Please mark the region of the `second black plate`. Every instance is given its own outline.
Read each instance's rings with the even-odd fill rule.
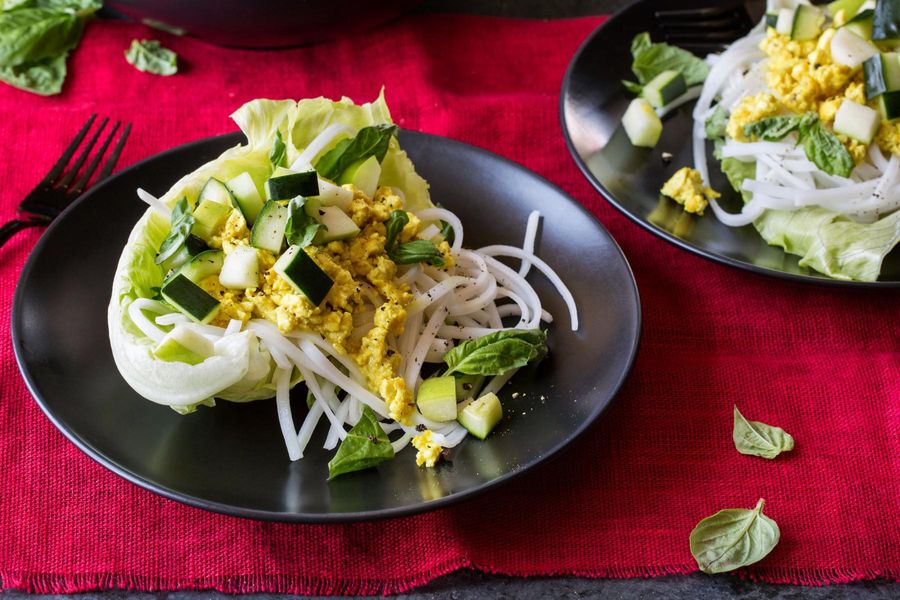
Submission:
[[[816,283],[860,287],[900,287],[900,249],[895,249],[884,261],[880,279],[874,283],[836,280],[799,265],[799,257],[788,254],[779,248],[767,245],[752,226],[733,228],[725,226],[711,214],[698,218],[683,212],[679,207],[658,194],[662,184],[680,167],[693,165],[691,134],[693,103],[686,104],[665,118],[663,135],[653,151],[632,146],[620,125],[621,118],[633,96],[621,84],[622,79],[632,80],[630,44],[636,34],[647,30],[655,42],[663,40],[662,32],[656,27],[654,14],[656,10],[692,8],[721,3],[713,0],[640,0],[606,21],[584,42],[570,63],[563,82],[560,103],[561,124],[570,152],[585,176],[613,205],[634,222],[678,247],[718,262],[765,275]],[[740,206],[738,198],[711,158],[710,175],[714,188],[722,192],[727,206]],[[762,16],[766,2],[751,0],[745,4],[754,21]],[[672,153],[672,160],[667,163],[662,160],[662,152]]]

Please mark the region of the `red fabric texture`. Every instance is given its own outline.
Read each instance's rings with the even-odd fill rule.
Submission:
[[[582,177],[564,146],[556,107],[563,73],[577,47],[602,19],[590,18],[546,22],[458,16],[417,16],[341,41],[306,48],[266,52],[223,49],[120,22],[93,22],[71,62],[63,95],[45,99],[1,85],[0,222],[14,216],[16,204],[39,179],[91,111],[135,124],[119,168],[181,143],[235,130],[227,116],[243,102],[258,97],[348,96],[360,102],[374,99],[383,84],[395,119],[402,127],[451,137],[495,151],[545,176],[592,210],[618,240],[634,269],[643,302],[643,338],[629,381],[600,422],[557,461],[481,497],[450,508],[403,519],[347,525],[297,525],[257,522],[213,514],[163,499],[112,474],[81,453],[54,428],[29,395],[15,365],[9,335],[0,336],[0,574],[3,586],[41,592],[72,592],[112,587],[152,590],[213,588],[229,592],[384,593],[401,591],[462,567],[520,576],[574,574],[596,577],[632,577],[694,572],[687,536],[698,520],[726,507],[752,507],[761,496],[783,532],[781,542],[765,560],[739,573],[764,581],[818,584],[900,575],[900,293],[803,285],[756,276],[695,257],[647,233],[616,212]],[[736,453],[731,440],[732,407],[736,402],[747,417],[781,426],[796,437],[796,450],[772,462]],[[181,73],[167,78],[138,73],[122,57],[132,38],[155,37],[180,54]],[[40,233],[30,229],[0,250],[0,330],[8,331],[13,290],[22,264]]]

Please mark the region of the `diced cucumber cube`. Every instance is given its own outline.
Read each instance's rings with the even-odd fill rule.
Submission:
[[[287,207],[275,201],[269,200],[262,208],[251,231],[250,244],[255,247],[277,254],[281,251],[284,242],[285,230],[289,215]]]
[[[346,189],[327,180],[319,179],[318,183],[319,189],[319,193],[317,197],[323,206],[336,206],[345,212],[349,211],[353,200],[353,194],[350,190]]]
[[[183,325],[177,325],[161,340],[153,352],[154,356],[161,360],[171,362],[184,362],[192,365],[196,365],[214,354],[214,344],[205,337],[191,328]]]
[[[457,417],[456,381],[453,375],[430,378],[423,381],[419,387],[416,398],[417,405],[420,412],[425,418],[439,422],[454,421]]]
[[[777,33],[784,35],[790,35],[792,31],[796,12],[796,9],[790,8],[782,8],[778,10],[778,15],[775,27]]]
[[[456,375],[456,387],[457,398],[461,400],[467,400],[477,397],[486,379],[484,375],[473,375],[464,374],[460,375]]]
[[[867,106],[859,104],[849,99],[844,99],[836,114],[834,124],[834,131],[843,134],[863,143],[868,144],[872,142],[880,126],[881,119],[879,113]]]
[[[851,31],[863,39],[871,41],[873,29],[873,17],[874,11],[868,10],[862,12],[846,23],[843,27]]]
[[[222,268],[224,256],[224,251],[216,249],[209,249],[198,254],[185,264],[181,268],[178,272],[186,277],[194,283],[198,284],[204,279],[212,275],[218,274]]]
[[[879,53],[878,48],[868,41],[863,39],[851,31],[845,28],[839,28],[832,39],[830,47],[832,56],[835,63],[847,66],[854,69],[863,64],[866,60]]]
[[[826,6],[826,9],[832,18],[836,17],[839,11],[843,10],[847,19],[853,18],[859,11],[865,0],[834,0]]]
[[[622,122],[625,132],[634,146],[653,148],[657,143],[662,133],[662,123],[655,111],[648,101],[643,98],[635,98],[630,104],[623,117]]]
[[[645,85],[642,91],[642,95],[653,106],[657,108],[662,108],[677,98],[683,95],[687,90],[686,82],[684,77],[680,72],[673,70],[668,70],[661,73]]]
[[[195,221],[190,233],[208,243],[212,237],[218,233],[229,217],[233,209],[231,203],[227,205],[214,200],[204,199],[198,205],[193,214]]]
[[[360,230],[353,220],[339,208],[335,206],[321,206],[314,216],[323,226],[317,233],[313,241],[313,243],[318,245],[338,240],[342,240],[354,237],[359,234]]]
[[[347,168],[341,176],[338,183],[342,184],[352,183],[368,197],[372,199],[377,189],[382,170],[381,166],[374,155],[362,161],[359,161]]]
[[[823,22],[824,22],[824,15],[820,9],[812,5],[800,4],[796,9],[790,35],[793,40],[802,41],[814,39],[820,35]]]
[[[163,285],[160,293],[166,302],[196,322],[201,323],[207,323],[215,317],[220,307],[220,303],[201,288],[183,275],[179,274]]]
[[[226,185],[231,190],[236,206],[242,213],[249,226],[253,225],[264,203],[256,184],[248,172],[244,172],[228,181]]]
[[[310,171],[299,173],[276,170],[275,174],[267,181],[266,186],[269,199],[274,200],[288,200],[298,196],[302,196],[307,197],[319,195],[318,177],[315,171]]]
[[[900,91],[891,91],[883,93],[879,98],[881,113],[885,121],[892,122],[900,118]]]
[[[457,418],[458,422],[474,436],[483,440],[489,435],[502,418],[502,408],[499,398],[494,393],[488,393],[475,400],[468,401],[461,406]]]
[[[296,290],[306,296],[313,304],[318,306],[325,299],[333,285],[333,281],[303,249],[296,245],[291,245],[273,266],[274,270],[279,275]]]
[[[198,198],[198,204],[203,202],[204,200],[208,200],[222,204],[230,207],[234,205],[234,199],[228,187],[221,181],[216,178],[210,178],[204,186],[201,191]]]
[[[244,245],[237,245],[225,258],[219,276],[219,280],[222,286],[231,289],[241,289],[256,288],[259,284],[259,270],[257,249]]]

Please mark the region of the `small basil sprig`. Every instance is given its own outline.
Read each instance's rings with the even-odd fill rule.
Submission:
[[[760,499],[754,509],[726,509],[702,520],[695,526],[690,535],[690,549],[701,571],[708,573],[719,573],[729,571],[758,562],[772,551],[780,539],[780,531],[775,521],[762,514],[764,500]]]
[[[340,142],[316,162],[315,168],[319,175],[327,179],[336,180],[353,164],[373,156],[381,163],[388,149],[391,137],[395,136],[399,128],[395,125],[381,124],[362,128],[353,139],[345,139]]]
[[[325,226],[308,215],[305,209],[307,199],[302,196],[297,196],[290,201],[288,205],[288,212],[289,216],[285,228],[285,236],[289,244],[293,245],[297,245],[303,248],[310,245],[319,229]]]
[[[828,131],[814,113],[807,113],[799,122],[800,140],[808,159],[825,172],[843,177],[849,177],[855,166],[855,162],[847,149],[835,135]]]
[[[194,216],[191,211],[186,197],[178,201],[173,208],[171,215],[171,228],[169,233],[162,243],[158,254],[156,258],[156,264],[161,264],[177,252],[187,239],[195,222]]]
[[[140,40],[134,39],[129,49],[125,51],[125,57],[128,63],[140,71],[158,75],[168,76],[176,74],[178,70],[177,63],[177,54],[173,51],[162,47],[159,41],[153,40]]]
[[[397,246],[391,250],[388,254],[392,261],[397,264],[412,264],[420,262],[425,262],[432,266],[441,267],[444,265],[443,254],[435,245],[431,240],[414,240]]]
[[[753,123],[745,125],[743,129],[745,136],[751,139],[762,139],[768,141],[778,141],[782,139],[792,132],[798,129],[800,124],[800,118],[796,116],[774,116],[767,117]]]
[[[769,459],[773,459],[781,453],[792,450],[794,446],[794,438],[782,429],[761,422],[749,421],[742,415],[736,406],[734,406],[734,416],[733,439],[736,449],[743,454],[757,456]]]
[[[799,132],[798,139],[808,159],[825,172],[842,177],[849,177],[855,166],[855,162],[847,149],[841,141],[825,127],[815,113],[807,113],[801,117],[795,116],[777,116],[765,118],[744,127],[744,132],[747,137],[775,141],[780,140],[795,130]]]
[[[389,439],[379,423],[377,417],[370,407],[365,406],[360,420],[349,432],[338,448],[336,454],[328,464],[329,472],[329,479],[351,472],[369,468],[394,457],[394,451]]]
[[[455,347],[445,354],[444,360],[449,368],[446,374],[460,373],[464,374],[492,376],[501,375],[513,369],[520,368],[534,360],[543,358],[547,353],[546,341],[547,337],[546,331],[538,329],[526,330],[515,329],[499,331],[482,337],[467,341]]]
[[[286,147],[283,141],[280,131],[276,131],[276,136],[269,154],[269,159],[274,169],[280,166],[286,166]]]
[[[431,265],[440,267],[444,265],[443,255],[431,240],[416,240],[402,244],[398,243],[400,234],[409,221],[408,212],[401,210],[393,210],[385,224],[386,230],[386,237],[385,248],[389,258],[397,264],[411,264],[419,262],[426,262]]]

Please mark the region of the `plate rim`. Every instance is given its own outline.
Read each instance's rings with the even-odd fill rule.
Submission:
[[[889,289],[900,288],[900,281],[873,281],[841,280],[822,275],[811,275],[792,273],[752,264],[713,252],[695,245],[653,225],[625,208],[616,198],[594,175],[579,154],[570,136],[565,114],[565,103],[575,65],[589,46],[594,42],[595,38],[605,33],[606,28],[611,28],[622,15],[633,10],[640,4],[651,4],[654,0],[635,0],[620,10],[611,15],[591,32],[579,46],[567,66],[561,85],[558,106],[558,115],[563,137],[570,155],[583,175],[605,200],[631,221],[650,233],[687,252],[719,264],[739,269],[760,276],[786,281],[837,288],[876,289]],[[896,247],[894,251],[900,252]]]
[[[617,397],[634,366],[642,334],[642,306],[638,287],[632,268],[620,246],[603,223],[580,202],[550,181],[519,163],[480,147],[443,136],[418,131],[402,130],[400,135],[420,136],[447,143],[489,159],[502,161],[555,191],[571,202],[586,218],[595,221],[622,262],[634,300],[631,306],[632,326],[630,332],[630,346],[625,366],[610,389],[607,400],[599,409],[595,409],[576,429],[566,435],[546,453],[523,465],[518,469],[468,489],[433,500],[425,500],[410,505],[367,511],[310,513],[306,512],[278,512],[238,506],[208,500],[158,484],[120,465],[86,440],[55,416],[44,398],[38,393],[37,384],[26,366],[23,346],[26,326],[21,321],[24,308],[24,290],[40,254],[55,230],[71,210],[89,200],[119,178],[145,167],[160,158],[210,144],[223,143],[230,140],[240,144],[244,139],[240,131],[202,138],[175,146],[149,156],[115,173],[86,192],[62,212],[41,235],[27,257],[16,283],[10,316],[11,337],[16,364],[30,394],[46,417],[64,436],[93,461],[129,482],[147,491],[184,505],[227,516],[263,521],[308,524],[333,524],[375,521],[411,516],[444,508],[475,498],[556,459],[592,428]]]

